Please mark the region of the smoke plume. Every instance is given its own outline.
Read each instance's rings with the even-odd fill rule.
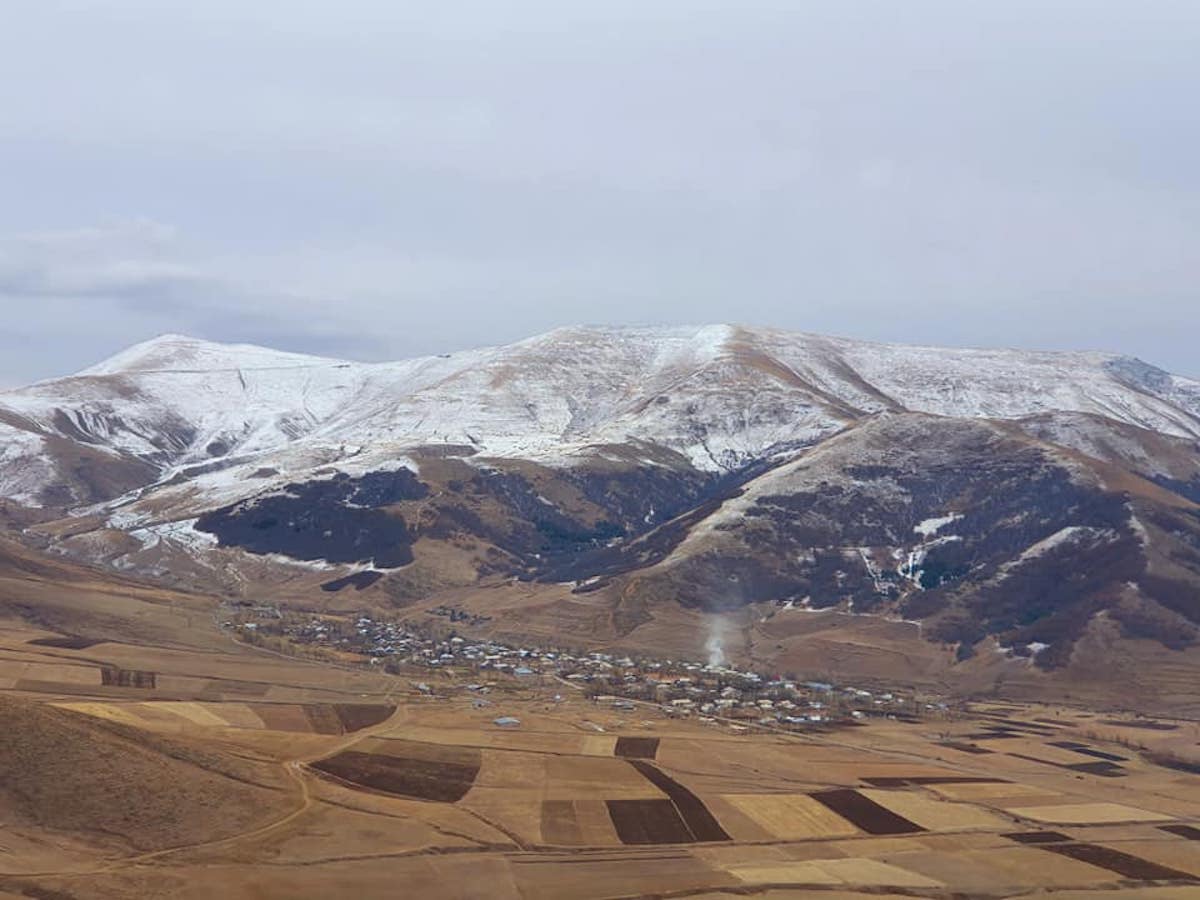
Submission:
[[[723,619],[717,617],[710,622],[708,635],[705,645],[705,649],[708,655],[707,661],[709,666],[716,667],[724,666],[726,661],[723,645],[725,628]]]

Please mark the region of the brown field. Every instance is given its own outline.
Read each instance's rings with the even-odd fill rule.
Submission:
[[[611,819],[621,841],[625,844],[663,844],[690,843],[696,840],[673,803],[667,799],[651,799],[647,800],[606,800]]]
[[[705,806],[702,800],[686,787],[650,763],[638,760],[630,760],[630,765],[665,794],[678,812],[693,839],[699,841],[729,841],[729,836]]]
[[[1055,843],[1069,841],[1070,837],[1060,832],[1050,831],[1034,831],[1030,832],[1021,832],[1008,834],[1006,837],[1019,843],[1038,845],[1036,844]]]
[[[156,672],[132,669],[123,669],[115,667],[106,667],[101,670],[102,684],[109,686],[148,689],[156,688]]]
[[[583,799],[642,799],[663,797],[663,792],[624,761],[617,759],[549,756],[544,759],[545,778],[542,788],[544,795],[552,799],[578,798]]]
[[[1200,878],[1200,848],[1193,843],[1182,841],[1175,842],[1154,840],[1131,840],[1118,842],[1098,841],[1106,845],[1143,859],[1184,873],[1190,878]]]
[[[268,730],[277,731],[307,733],[312,731],[312,725],[309,717],[302,706],[286,704],[261,704],[256,711]]]
[[[1187,754],[1200,742],[1196,723],[1031,703],[968,703],[916,723],[874,718],[855,728],[799,735],[753,728],[743,732],[646,707],[621,712],[561,685],[497,680],[487,710],[473,706],[468,672],[417,670],[396,676],[365,665],[344,667],[280,656],[235,643],[216,626],[217,604],[206,597],[170,593],[55,563],[54,583],[0,569],[0,896],[48,900],[122,900],[167,896],[196,900],[303,900],[334,897],[493,897],[505,900],[631,900],[638,897],[983,900],[1034,896],[1056,900],[1181,900],[1200,896],[1200,777],[1156,763],[1147,750]],[[518,716],[521,727],[501,730],[491,723],[498,714]],[[579,595],[572,608],[588,622],[590,595]],[[417,679],[434,684],[434,697],[413,690]],[[41,622],[22,617],[35,602]]]
[[[335,735],[343,733],[341,721],[330,706],[318,704],[305,704],[302,708],[305,716],[309,722],[311,731],[318,734],[329,735]]]
[[[29,645],[79,650],[86,649],[100,642],[93,639],[75,636],[55,636],[35,639],[28,641]]]
[[[382,704],[347,704],[343,703],[333,705],[333,712],[338,717],[343,733],[351,733],[383,723],[393,714],[395,707]]]
[[[481,788],[494,788],[512,791],[524,791],[545,793],[544,788],[548,782],[546,768],[551,759],[542,755],[515,751],[499,751],[486,749],[482,751],[482,765],[475,783]]]
[[[1193,880],[1189,873],[1158,864],[1116,849],[1088,843],[1056,843],[1043,846],[1047,851],[1058,854],[1111,871],[1127,879],[1139,881],[1156,881]],[[1200,887],[1200,878],[1196,882]]]
[[[566,800],[544,800],[542,804],[542,816],[540,828],[543,841],[551,844],[580,846],[585,843],[578,819],[574,801]]]
[[[312,764],[312,768],[349,783],[396,796],[441,802],[454,802],[463,798],[473,785],[479,767],[445,761],[359,752],[347,750]]]
[[[103,684],[103,677],[100,669],[95,666],[65,663],[44,663],[13,660],[0,660],[0,676],[10,678],[15,681],[29,681],[51,683],[60,683],[64,685],[82,685],[97,686]]]
[[[617,738],[613,751],[614,755],[627,758],[654,759],[658,751],[660,739],[656,737],[633,737],[623,736]]]

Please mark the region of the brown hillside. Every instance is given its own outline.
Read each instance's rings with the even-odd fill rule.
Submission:
[[[117,725],[41,704],[0,695],[0,819],[14,826],[43,828],[100,837],[140,850],[153,850],[212,840],[251,829],[287,811],[288,794],[271,784],[279,779],[272,769],[258,767],[216,752],[187,747]]]

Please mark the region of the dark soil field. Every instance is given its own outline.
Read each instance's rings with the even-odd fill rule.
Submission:
[[[623,736],[618,738],[614,750],[614,755],[625,758],[648,759],[655,759],[658,749],[660,739],[651,737],[635,737]]]
[[[1070,837],[1059,832],[1047,831],[1040,831],[1036,832],[1023,832],[1013,833],[1005,835],[1008,838],[1019,843],[1032,845],[1056,843],[1071,841]]]
[[[80,650],[93,646],[100,642],[89,638],[74,636],[63,636],[34,639],[28,642],[30,646],[41,646],[54,648]]]
[[[867,833],[875,835],[885,835],[908,834],[922,832],[923,828],[883,807],[857,791],[848,789],[840,789],[821,792],[810,795],[816,800]]]
[[[1166,825],[1159,826],[1160,830],[1182,837],[1189,840],[1200,841],[1200,828],[1188,825]]]
[[[1072,763],[1063,763],[1044,759],[1030,755],[1019,753],[1008,753],[1012,757],[1048,766],[1061,768],[1096,776],[1110,778],[1123,777],[1126,773],[1125,769],[1113,762],[1103,761]]]
[[[395,796],[449,803],[462,799],[471,788],[479,770],[479,762],[473,766],[457,763],[347,751],[312,764],[314,769],[350,783]]]
[[[338,735],[343,733],[343,724],[331,706],[319,704],[306,704],[303,708],[304,713],[309,722],[313,733],[327,735]]]
[[[335,593],[349,586],[353,586],[357,591],[361,591],[377,582],[385,574],[377,571],[365,571],[356,573],[340,578],[331,580],[320,585],[321,590],[330,593]]]
[[[1124,768],[1111,762],[1105,761],[1071,764],[1066,767],[1071,770],[1101,777],[1124,777],[1126,773]]]
[[[1193,877],[1188,873],[1166,867],[1117,850],[1089,843],[1057,843],[1043,846],[1042,849],[1107,869],[1129,879],[1140,881],[1182,881],[1200,885],[1200,878]]]
[[[156,673],[150,671],[132,670],[104,667],[102,671],[102,685],[109,686],[152,689],[156,686]]]
[[[700,841],[729,841],[730,837],[696,795],[653,765],[644,761],[630,759],[629,763],[647,779],[666,794],[677,810],[693,840]]]
[[[395,707],[390,705],[374,704],[336,704],[331,707],[341,723],[343,733],[351,733],[380,724],[388,719],[395,711]]]
[[[1064,749],[1068,749],[1080,754],[1111,762],[1127,762],[1129,757],[1104,751],[1097,750],[1079,742],[1067,741],[1051,741],[1048,745]]]
[[[629,845],[690,843],[696,840],[669,799],[648,799],[644,800],[608,800],[607,807],[613,824],[622,843]]]

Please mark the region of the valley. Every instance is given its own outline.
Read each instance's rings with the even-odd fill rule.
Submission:
[[[400,880],[412,891],[463,897],[485,882],[489,896],[519,898],[684,896],[1002,898],[1040,892],[1057,898],[1188,897],[1200,886],[1200,779],[1180,761],[1194,756],[1200,727],[1192,721],[1070,706],[992,701],[936,703],[891,696],[885,713],[798,729],[763,712],[735,719],[657,697],[624,701],[551,670],[549,663],[607,674],[611,669],[527,652],[531,675],[458,657],[437,666],[301,660],[230,639],[212,599],[76,581],[68,607],[106,608],[109,625],[146,623],[137,639],[92,641],[7,618],[0,636],[3,785],[0,789],[0,896],[73,898],[198,897],[264,898],[385,895]],[[697,661],[662,680],[672,688],[704,684],[704,665]],[[33,594],[38,582],[7,574],[0,582],[5,597]],[[750,673],[721,672],[722,677],[749,690]],[[874,708],[870,692],[856,689],[853,702]],[[796,686],[828,696],[827,686]]]
[[[279,898],[394,895],[631,900],[640,897],[1187,898],[1200,887],[1200,385],[1123,356],[901,347],[734,326],[689,329],[565,329],[507,346],[397,363],[360,364],[165,335],[75,375],[0,394],[0,898],[76,900],[166,897]]]

